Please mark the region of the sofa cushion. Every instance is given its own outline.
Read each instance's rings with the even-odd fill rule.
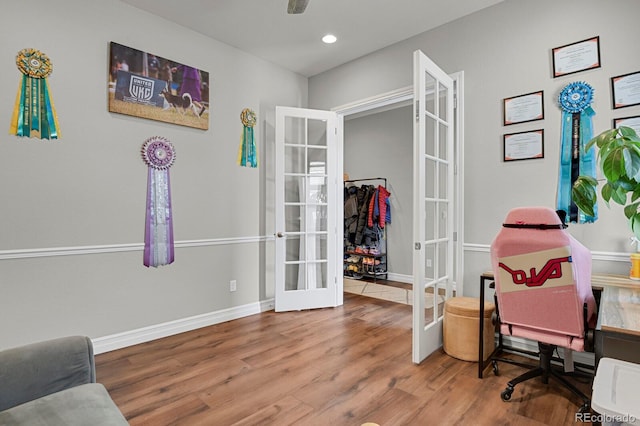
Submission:
[[[32,401],[19,405],[7,410],[0,412],[0,425],[58,426],[91,425],[129,425],[126,420],[115,404],[102,384],[91,383],[78,386],[48,395]]]

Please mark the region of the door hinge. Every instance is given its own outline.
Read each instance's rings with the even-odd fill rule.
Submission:
[[[420,112],[419,107],[419,102],[420,101],[416,100],[415,105],[415,120],[418,121],[419,119]]]
[[[334,134],[337,135],[337,128],[338,127],[334,128]]]
[[[454,94],[453,99],[453,106],[455,110],[458,107],[457,96],[458,95]]]
[[[453,241],[456,241],[456,243],[458,239],[457,237],[457,233],[458,235],[457,231],[454,231],[453,234]]]

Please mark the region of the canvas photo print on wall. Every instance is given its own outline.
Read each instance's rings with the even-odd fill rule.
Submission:
[[[109,111],[144,118],[207,130],[209,125],[209,73],[156,55],[111,42],[110,47],[110,68],[108,85],[109,99]]]

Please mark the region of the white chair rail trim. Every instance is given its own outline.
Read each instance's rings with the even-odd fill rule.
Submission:
[[[125,252],[144,251],[144,243],[131,243],[129,244],[97,245],[89,246],[63,247],[23,249],[5,250],[0,250],[0,260],[6,260],[45,257],[68,256]],[[210,239],[175,241],[175,249],[183,248],[252,243],[273,240],[274,236],[249,236],[247,237],[241,237]]]

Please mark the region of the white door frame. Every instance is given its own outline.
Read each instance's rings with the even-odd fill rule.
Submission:
[[[456,205],[455,214],[455,238],[457,242],[455,252],[455,280],[453,288],[458,296],[464,294],[463,272],[464,268],[464,250],[463,246],[464,224],[463,195],[464,177],[463,173],[464,147],[464,110],[463,106],[464,92],[464,72],[460,71],[449,75],[454,81],[456,105],[454,109],[455,121],[454,136],[455,152],[455,201]],[[413,86],[405,87],[332,108],[331,110],[345,117],[355,117],[369,113],[375,110],[389,110],[412,104],[414,95]],[[339,140],[339,160],[343,166],[343,160],[344,140]],[[411,240],[406,244],[414,245]]]

